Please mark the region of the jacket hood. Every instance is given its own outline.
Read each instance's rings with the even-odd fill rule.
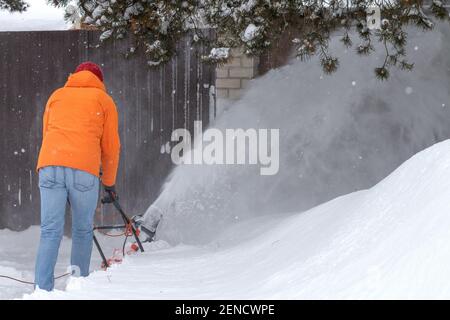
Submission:
[[[93,73],[89,71],[81,71],[70,75],[65,85],[65,87],[84,87],[97,88],[106,91],[106,89],[104,83]]]

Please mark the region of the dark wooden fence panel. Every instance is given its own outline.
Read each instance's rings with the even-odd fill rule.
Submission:
[[[21,230],[39,222],[39,193],[35,168],[41,140],[42,116],[46,101],[53,90],[64,85],[67,77],[81,61],[90,60],[100,64],[104,70],[107,89],[116,102],[119,112],[122,147],[117,186],[123,206],[132,214],[143,213],[159,193],[162,184],[172,167],[170,154],[161,152],[163,146],[169,142],[171,133],[175,128],[186,127],[192,131],[194,120],[202,120],[205,127],[209,122],[210,88],[215,83],[215,67],[201,62],[201,55],[206,53],[202,46],[191,47],[190,36],[179,42],[177,56],[169,63],[154,69],[147,68],[145,57],[139,53],[127,60],[122,56],[131,40],[113,41],[98,47],[98,31],[53,31],[49,32],[0,32],[0,39],[0,200],[0,227]],[[98,220],[108,222],[115,216],[104,213],[113,209],[103,208]]]

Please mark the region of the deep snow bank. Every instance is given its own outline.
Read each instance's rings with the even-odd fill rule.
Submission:
[[[64,298],[87,299],[104,298],[121,299],[164,298],[168,299],[253,298],[260,299],[323,298],[450,298],[450,248],[448,244],[450,240],[450,140],[438,144],[418,154],[404,164],[392,174],[370,190],[353,193],[336,199],[303,213],[287,216],[276,215],[252,219],[230,228],[211,244],[204,248],[181,246],[169,249],[157,250],[158,242],[147,248],[148,252],[134,256],[108,272],[96,272],[86,279],[72,279],[66,292],[59,291],[51,293],[39,292],[25,298]]]
[[[345,51],[337,39],[330,46],[341,59],[341,67],[333,76],[323,76],[317,60],[304,63],[299,61],[254,80],[246,95],[220,116],[214,124],[215,128],[280,128],[280,172],[274,176],[259,176],[259,166],[181,166],[175,169],[160,197],[148,211],[147,217],[150,221],[153,213],[163,211],[164,217],[156,236],[172,243],[208,243],[218,231],[243,219],[269,213],[305,210],[340,195],[370,187],[385,177],[413,154],[437,142],[450,137],[450,61],[447,56],[450,51],[450,27],[446,24],[437,26],[435,32],[425,33],[412,29],[409,35],[409,59],[417,65],[412,72],[393,70],[389,81],[381,82],[374,77],[373,68],[379,64],[383,50],[369,57],[358,57],[353,50]]]

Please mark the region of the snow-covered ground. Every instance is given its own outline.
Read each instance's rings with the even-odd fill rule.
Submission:
[[[35,226],[21,232],[16,232],[8,230],[0,230],[0,275],[4,275],[28,281],[34,281],[34,264],[39,241],[39,227]],[[25,293],[31,293],[33,290],[33,286],[12,281],[8,279],[0,278],[0,299],[20,298]],[[57,276],[67,273],[70,262],[70,239],[64,237],[60,248],[57,266],[55,272]],[[112,256],[113,249],[122,247],[123,238],[107,238],[101,235],[97,235],[104,250],[108,257]],[[94,246],[91,264],[91,272],[100,269],[101,259],[97,251]],[[65,289],[67,282],[67,277],[56,280],[56,289]]]
[[[25,13],[10,13],[6,11],[0,11],[0,31],[17,31],[40,30],[64,30],[69,28],[69,26],[64,20],[64,9],[60,8],[56,8],[48,5],[46,0],[32,0],[28,2],[30,6]]]
[[[25,299],[167,299],[254,298],[258,299],[299,298],[354,298],[358,299],[383,298],[450,298],[450,245],[450,218],[449,212],[450,184],[450,139],[415,155],[388,177],[369,190],[356,192],[333,200],[303,213],[260,217],[245,221],[225,231],[207,246],[191,246],[179,245],[172,247],[161,241],[147,245],[145,253],[127,257],[123,264],[115,266],[108,271],[98,271],[83,279],[70,279],[65,290],[57,290],[51,293],[39,292],[24,295]],[[28,263],[28,244],[35,244],[38,235],[32,230],[21,235],[15,246],[10,232],[2,231],[0,236],[11,244],[9,253],[2,251],[1,271],[8,271],[8,266],[4,264],[4,257],[10,255],[23,257],[22,264]],[[19,275],[17,258],[9,270],[14,275]],[[3,288],[8,285],[1,279],[0,284]],[[3,299],[8,296],[2,288]]]

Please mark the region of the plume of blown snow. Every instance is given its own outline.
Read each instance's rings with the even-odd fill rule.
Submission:
[[[224,227],[243,219],[260,215],[305,210],[343,194],[371,187],[385,177],[412,155],[437,142],[450,138],[450,61],[447,56],[450,51],[450,28],[447,24],[437,25],[434,32],[424,33],[415,29],[410,30],[408,53],[410,60],[416,64],[412,73],[393,69],[389,81],[381,82],[375,78],[373,70],[384,59],[382,50],[368,57],[359,57],[352,49],[346,50],[336,37],[330,47],[340,58],[340,69],[331,76],[323,75],[317,59],[306,63],[296,60],[253,81],[245,95],[220,115],[211,126],[223,130],[227,128],[280,128],[280,168],[278,174],[271,176],[261,176],[257,165],[184,165],[175,168],[158,198],[144,216],[150,226],[163,215],[156,236],[171,243],[204,244],[213,239]]]

